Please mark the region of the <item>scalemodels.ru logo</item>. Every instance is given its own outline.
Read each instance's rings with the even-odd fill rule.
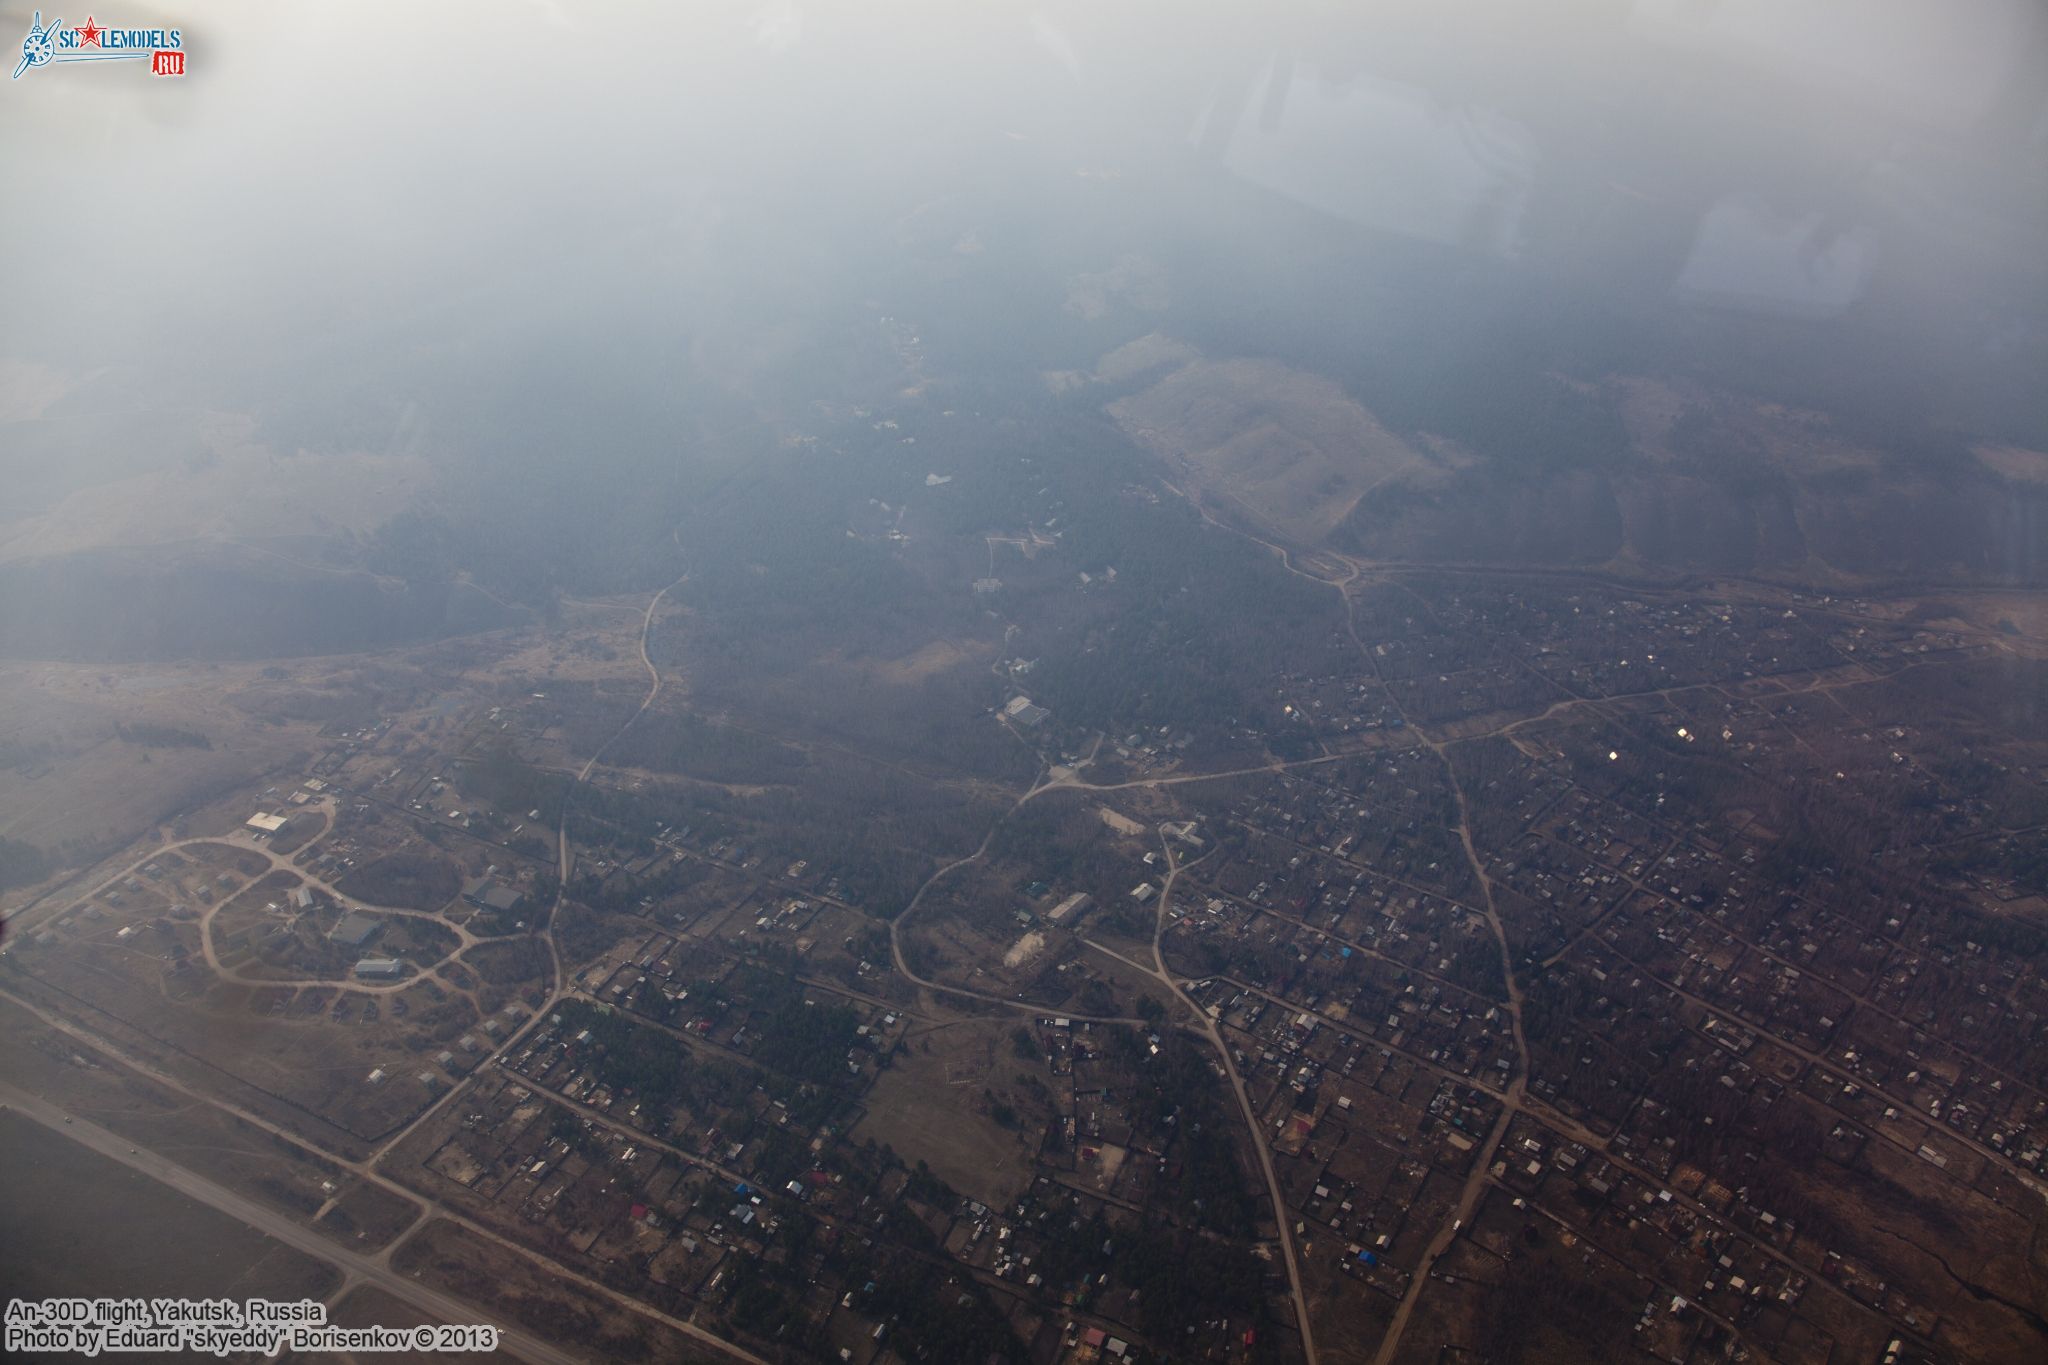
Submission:
[[[22,57],[12,76],[17,80],[30,70],[57,63],[124,61],[148,61],[151,74],[158,76],[184,76],[185,55],[180,29],[101,26],[90,16],[83,26],[64,26],[60,19],[44,27],[39,9],[22,44]]]

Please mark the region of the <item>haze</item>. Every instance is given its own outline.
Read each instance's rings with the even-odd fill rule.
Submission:
[[[2048,1339],[2048,13],[2037,0],[835,0],[831,3],[211,3],[87,12],[4,1],[23,65],[0,107],[0,1282],[21,1300],[268,1295],[353,1327],[449,1324],[449,1347],[525,1360],[940,1363],[2041,1365]],[[61,60],[110,24],[181,29],[149,62]],[[27,1330],[13,1306],[0,1351],[65,1359],[81,1343]],[[323,1337],[299,1354],[365,1358],[375,1343]]]

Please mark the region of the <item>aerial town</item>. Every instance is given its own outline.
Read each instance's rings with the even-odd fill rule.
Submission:
[[[2037,0],[1260,0],[224,4],[102,20],[37,2],[9,9],[0,447],[0,1358],[568,1365],[2045,1365],[2048,1338],[2048,6]]]
[[[978,843],[909,877],[769,806],[726,798],[716,735],[674,760],[634,752],[666,688],[660,611],[590,610],[553,639],[552,682],[493,665],[444,675],[424,703],[325,727],[298,768],[196,807],[10,921],[0,991],[31,1085],[119,1133],[153,1107],[199,1098],[258,1156],[208,1173],[375,1263],[426,1277],[535,1330],[568,1312],[620,1356],[684,1349],[762,1359],[1302,1360],[1435,1359],[1439,1340],[1487,1359],[1539,1297],[1566,1295],[1558,1335],[1604,1358],[1929,1361],[2024,1358],[2037,1330],[2018,1263],[2048,1188],[2048,1104],[2039,1070],[2048,992],[2026,910],[2043,899],[2029,866],[1995,857],[2048,801],[2048,751],[1957,683],[2016,663],[2010,632],[1873,599],[1634,589],[1503,575],[1350,576],[1327,551],[1314,564],[1335,609],[1316,669],[1273,671],[1257,720],[1120,733],[1073,722],[1010,682],[977,723],[1027,757]],[[593,753],[576,749],[638,685],[645,699]]]

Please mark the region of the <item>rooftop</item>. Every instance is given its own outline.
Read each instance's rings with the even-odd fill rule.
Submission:
[[[351,947],[362,947],[382,928],[382,922],[379,918],[360,911],[352,911],[342,917],[328,936],[330,940]]]

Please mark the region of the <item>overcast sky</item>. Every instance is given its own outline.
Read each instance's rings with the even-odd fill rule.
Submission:
[[[1991,334],[2038,335],[2048,217],[2048,25],[2034,0],[1471,0],[1012,4],[780,0],[637,7],[600,3],[207,3],[188,12],[153,2],[120,8],[118,22],[182,27],[190,74],[171,81],[122,64],[41,68],[0,87],[0,236],[10,295],[0,323],[0,419],[32,416],[51,394],[97,383],[217,391],[220,403],[322,382],[368,353],[414,352],[424,371],[519,331],[786,324],[851,289],[904,222],[957,195],[964,232],[1043,240],[1047,258],[1104,268],[1123,250],[1182,247],[1253,256],[1281,249],[1233,219],[1227,237],[1186,207],[1223,190],[1255,192],[1373,243],[1424,242],[1701,304],[1830,317],[1883,290],[1919,309],[1963,308]],[[1077,213],[1115,218],[1115,241],[1067,229]],[[0,21],[13,43],[31,10],[9,0]]]

